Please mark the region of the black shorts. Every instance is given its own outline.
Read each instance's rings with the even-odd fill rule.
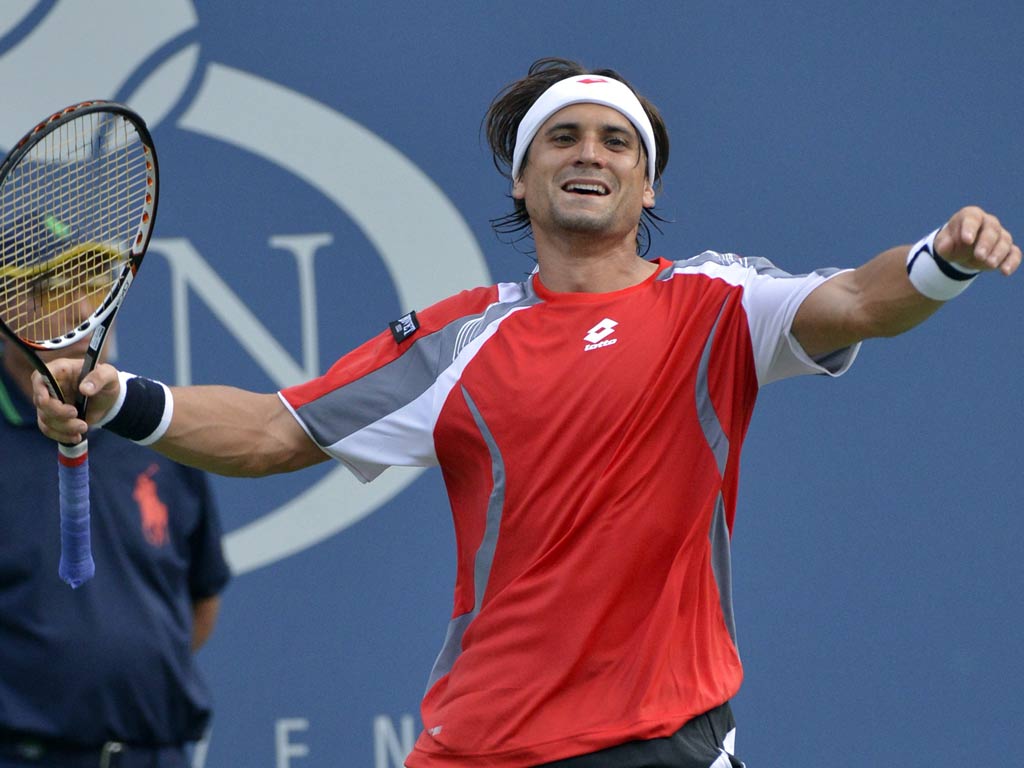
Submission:
[[[667,737],[629,742],[592,753],[544,764],[537,768],[743,768],[744,763],[725,750],[726,736],[736,727],[730,704],[726,703],[685,723],[678,731]]]

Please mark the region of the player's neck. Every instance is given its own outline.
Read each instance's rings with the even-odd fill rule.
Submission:
[[[656,270],[656,265],[636,255],[635,238],[627,242],[610,243],[578,238],[556,243],[542,238],[536,242],[540,280],[546,288],[555,292],[607,293],[624,289],[642,282]]]

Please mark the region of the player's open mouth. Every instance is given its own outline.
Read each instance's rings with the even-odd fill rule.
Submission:
[[[604,184],[597,182],[570,182],[562,186],[562,191],[579,194],[603,196],[609,194],[609,189]]]

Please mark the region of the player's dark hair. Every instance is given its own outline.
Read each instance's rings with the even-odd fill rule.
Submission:
[[[493,162],[500,173],[511,182],[511,168],[519,124],[535,101],[551,86],[560,81],[576,75],[595,74],[619,80],[632,90],[650,119],[654,133],[656,152],[655,177],[651,184],[656,190],[660,189],[662,174],[669,158],[669,140],[666,126],[657,108],[648,100],[637,92],[619,73],[611,69],[587,69],[577,62],[562,58],[550,57],[536,60],[530,67],[526,76],[507,85],[499,92],[488,108],[483,125],[491,149]],[[491,226],[499,236],[509,235],[511,242],[516,243],[532,236],[530,218],[523,200],[514,199],[514,211],[491,220]],[[666,221],[650,208],[644,208],[640,219],[637,240],[637,252],[644,255],[650,247],[650,227],[660,231],[657,223]],[[523,168],[528,161],[529,149],[523,159]],[[647,150],[641,145],[642,160]]]

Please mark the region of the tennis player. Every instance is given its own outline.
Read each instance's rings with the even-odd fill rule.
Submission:
[[[642,246],[668,156],[668,135],[658,111],[613,70],[587,70],[572,61],[545,58],[498,94],[487,114],[487,132],[496,163],[509,177],[515,208],[497,226],[533,235],[538,270],[526,280],[469,290],[401,318],[312,381],[269,395],[222,387],[170,388],[100,365],[81,385],[92,400],[87,422],[152,445],[164,455],[219,473],[254,476],[299,469],[333,457],[368,482],[390,465],[441,465],[457,535],[458,569],[452,617],[422,701],[423,730],[406,762],[412,768],[558,766],[565,768],[720,768],[743,765],[734,754],[734,721],[728,705],[742,681],[731,600],[729,543],[736,503],[740,449],[760,386],[803,374],[840,375],[851,366],[863,339],[894,335],[918,325],[987,271],[1012,274],[1022,254],[995,216],[973,206],[961,209],[913,246],[895,246],[855,269],[789,275],[764,259],[708,252],[683,260],[644,257]],[[34,391],[41,429],[54,439],[76,442],[89,426],[36,382]],[[76,363],[64,360],[51,365],[61,382],[74,382]]]

